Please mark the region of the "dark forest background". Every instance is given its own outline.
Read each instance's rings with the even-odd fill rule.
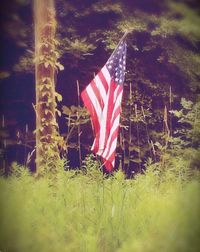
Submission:
[[[57,26],[58,51],[61,65],[56,82],[56,90],[60,94],[58,107],[62,114],[58,113],[60,132],[64,137],[68,148],[67,157],[72,168],[80,165],[78,146],[78,131],[80,130],[80,142],[82,159],[89,153],[93,138],[92,130],[88,115],[77,95],[77,79],[81,90],[86,86],[105,63],[125,31],[132,31],[127,38],[127,68],[122,107],[121,126],[117,153],[117,168],[121,165],[128,175],[145,169],[145,163],[169,160],[173,156],[181,156],[186,159],[191,159],[191,168],[199,168],[200,112],[200,7],[198,1],[192,0],[175,1],[171,0],[155,1],[157,0],[89,1],[76,0],[72,1],[57,0],[56,5],[58,28]],[[27,155],[33,151],[35,144],[34,136],[35,122],[35,112],[33,106],[35,102],[34,65],[34,34],[32,1],[24,0],[2,1],[0,12],[1,24],[0,31],[1,35],[0,44],[0,108],[1,168],[8,169],[12,162],[16,161],[21,164],[27,164]],[[34,170],[34,159],[29,166]]]

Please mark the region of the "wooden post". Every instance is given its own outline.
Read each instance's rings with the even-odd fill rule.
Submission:
[[[138,113],[137,108],[137,104],[135,104],[135,110],[136,124],[137,138],[138,152],[139,166],[139,172],[140,172],[142,171],[141,166],[141,155],[140,151],[141,153],[140,144],[140,139],[139,128]]]
[[[39,174],[41,168],[49,157],[55,161],[59,156],[58,148],[56,140],[56,135],[58,131],[55,112],[56,112],[55,91],[55,78],[56,60],[57,60],[55,52],[56,47],[55,36],[56,26],[55,11],[54,0],[34,0],[34,13],[35,35],[35,74],[36,104],[35,108],[36,114],[36,170]]]
[[[128,168],[127,166],[128,170],[130,170],[130,166],[131,160],[130,162],[131,156],[131,150],[130,152],[132,141],[132,123],[131,119],[129,119],[129,144],[128,149],[129,147],[128,152],[129,159]],[[132,88],[131,84],[132,85],[130,81],[129,88],[129,110],[130,116],[128,117],[131,118],[132,108]]]
[[[172,137],[172,113],[171,115],[172,107],[172,88],[170,84],[169,93],[169,103],[170,117],[170,124],[169,128],[170,132],[170,136]]]
[[[82,158],[81,147],[81,143],[80,139],[81,141],[80,137],[81,133],[80,124],[80,117],[79,112],[77,112],[78,126],[78,144],[79,160],[79,164],[81,168],[82,164]],[[79,82],[77,79],[77,96],[78,108],[80,108],[80,91]]]
[[[3,139],[3,153],[4,159],[3,157],[3,162],[2,167],[3,165],[3,171],[5,175],[6,173],[6,146],[7,144],[6,139]],[[5,118],[3,113],[2,118],[2,128],[4,131],[5,127]]]

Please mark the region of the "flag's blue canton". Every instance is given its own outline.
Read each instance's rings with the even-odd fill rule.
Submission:
[[[126,49],[127,51],[126,43],[123,41],[122,41],[111,56],[107,62],[106,65],[110,73],[111,77],[115,82],[117,84],[121,84],[121,86],[124,82],[126,66]]]

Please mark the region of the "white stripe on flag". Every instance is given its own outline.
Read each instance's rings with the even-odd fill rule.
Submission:
[[[105,105],[106,103],[107,99],[106,101],[107,96],[106,91],[103,84],[102,83],[98,75],[94,78],[96,79],[94,80],[97,87],[98,88],[104,103]]]
[[[102,71],[103,74],[108,84],[111,82],[111,77],[109,72],[106,66],[104,66],[101,71]]]
[[[99,149],[97,153],[99,155],[101,155],[103,151],[105,146],[106,132],[106,126],[108,118],[107,117],[108,106],[108,102],[107,100],[104,107],[100,123],[101,127],[100,128],[100,132],[99,145]],[[108,94],[106,98],[108,100],[109,96]]]
[[[93,105],[95,109],[98,116],[98,120],[99,118],[100,120],[100,116],[102,114],[102,110],[98,100],[96,97],[96,95],[95,95],[93,90],[90,84],[89,86],[87,86],[86,90],[91,101],[91,102]],[[100,122],[100,121],[99,119],[99,124]]]
[[[109,155],[106,153],[109,151],[109,153],[111,153],[111,149],[109,150],[110,146],[110,143],[114,132],[118,127],[119,125],[120,113],[116,118],[111,129],[109,137],[107,142],[106,147],[103,153],[102,154],[102,155],[104,158]]]

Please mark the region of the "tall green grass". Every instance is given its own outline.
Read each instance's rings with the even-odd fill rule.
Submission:
[[[100,251],[110,252],[114,251],[121,252],[180,252],[194,252],[199,251],[200,226],[199,221],[200,208],[199,199],[200,186],[198,173],[191,177],[182,166],[179,171],[172,171],[161,172],[151,165],[145,174],[139,175],[134,180],[125,180],[122,173],[118,172],[113,176],[105,179],[100,172],[96,171],[85,174],[76,174],[72,171],[60,172],[54,184],[46,178],[36,179],[25,172],[19,177],[0,178],[1,209],[0,214],[0,252],[6,252],[73,252],[86,251],[93,252]]]

